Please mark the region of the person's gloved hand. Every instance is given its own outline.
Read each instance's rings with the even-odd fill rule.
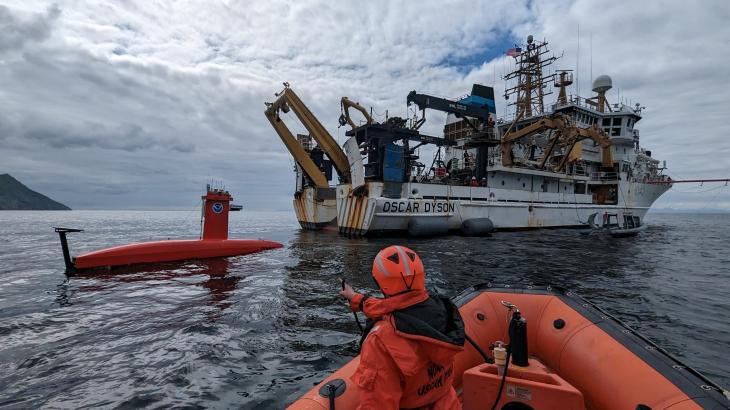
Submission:
[[[349,284],[345,282],[344,285],[344,289],[339,292],[339,295],[343,297],[349,301],[357,294]]]

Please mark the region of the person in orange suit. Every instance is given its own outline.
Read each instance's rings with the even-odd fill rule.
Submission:
[[[372,270],[373,278],[383,294],[384,298],[368,297],[358,293],[345,283],[340,295],[348,300],[352,311],[362,311],[373,323],[362,345],[359,367],[350,379],[360,388],[359,409],[415,409],[450,410],[461,409],[461,404],[452,385],[454,374],[454,357],[463,347],[465,338],[463,322],[457,308],[448,298],[431,296],[425,288],[425,274],[423,264],[416,252],[404,246],[390,246],[380,251],[374,259]]]

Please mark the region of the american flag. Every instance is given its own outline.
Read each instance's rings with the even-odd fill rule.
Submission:
[[[517,47],[515,48],[511,48],[507,50],[505,54],[508,56],[515,57],[519,56],[521,53],[521,48]]]

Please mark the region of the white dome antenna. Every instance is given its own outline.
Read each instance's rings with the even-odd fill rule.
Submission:
[[[601,75],[594,79],[592,86],[592,90],[597,93],[598,107],[597,107],[599,112],[604,112],[606,104],[606,100],[605,93],[612,88],[612,79],[607,75]]]
[[[592,86],[592,90],[597,93],[604,93],[612,88],[612,79],[607,75],[601,75],[594,79]]]

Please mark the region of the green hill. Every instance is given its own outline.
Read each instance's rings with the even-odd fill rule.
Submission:
[[[0,174],[0,210],[71,210],[67,206],[51,199],[44,195],[30,189],[8,174]]]

